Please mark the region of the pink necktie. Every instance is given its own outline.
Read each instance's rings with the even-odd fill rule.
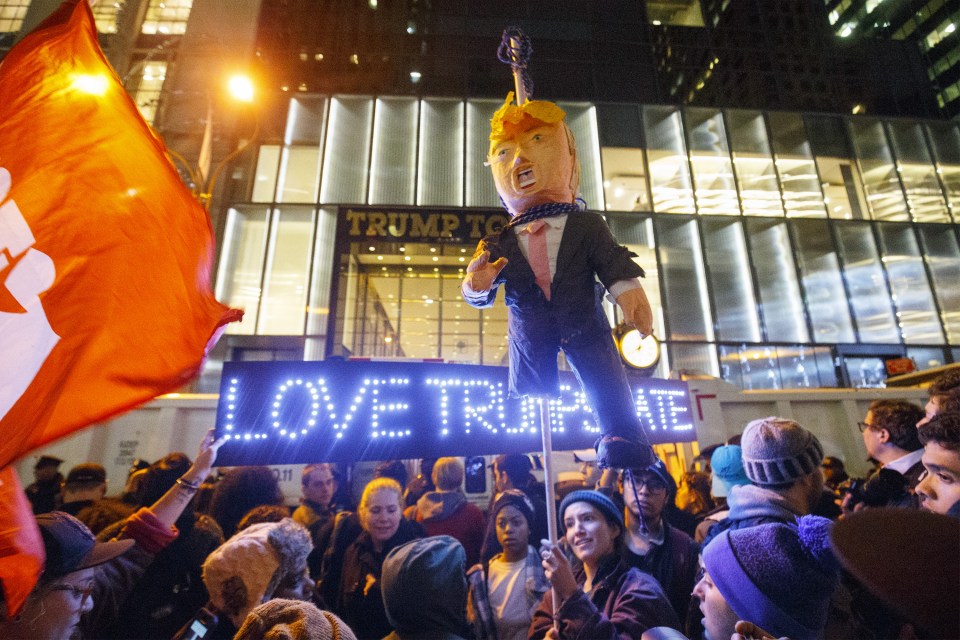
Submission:
[[[528,261],[534,273],[536,282],[544,293],[546,298],[550,300],[551,281],[549,260],[547,252],[545,222],[541,220],[535,220],[527,225],[525,229],[529,235],[528,248]]]

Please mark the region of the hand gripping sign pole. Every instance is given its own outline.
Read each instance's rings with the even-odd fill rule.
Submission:
[[[526,70],[532,51],[532,46],[528,37],[518,27],[510,27],[504,30],[501,44],[498,50],[498,59],[511,66],[514,78],[517,105],[520,106],[527,102],[533,88],[532,80]],[[545,496],[547,508],[547,521],[548,537],[552,544],[558,539],[558,529],[552,453],[552,435],[549,411],[549,399],[541,395],[538,399],[540,412],[540,422],[542,438]],[[554,626],[557,626],[556,616],[559,605],[555,590],[552,594]]]

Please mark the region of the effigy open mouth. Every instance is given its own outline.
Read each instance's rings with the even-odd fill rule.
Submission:
[[[536,184],[537,180],[535,172],[532,166],[528,166],[524,167],[521,167],[515,172],[516,182],[520,189],[523,190],[530,188]]]

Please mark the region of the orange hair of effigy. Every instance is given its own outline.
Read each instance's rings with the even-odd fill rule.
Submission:
[[[530,120],[542,122],[544,124],[552,124],[564,121],[566,113],[553,102],[545,101],[529,101],[521,105],[513,104],[514,92],[509,92],[503,105],[496,113],[491,120],[491,126],[490,141],[497,141],[511,138],[521,131],[530,127]]]

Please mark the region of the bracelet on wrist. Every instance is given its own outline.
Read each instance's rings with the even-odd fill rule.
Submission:
[[[182,477],[176,479],[176,484],[184,488],[194,492],[199,490],[200,486],[200,482],[194,483],[187,480]]]

